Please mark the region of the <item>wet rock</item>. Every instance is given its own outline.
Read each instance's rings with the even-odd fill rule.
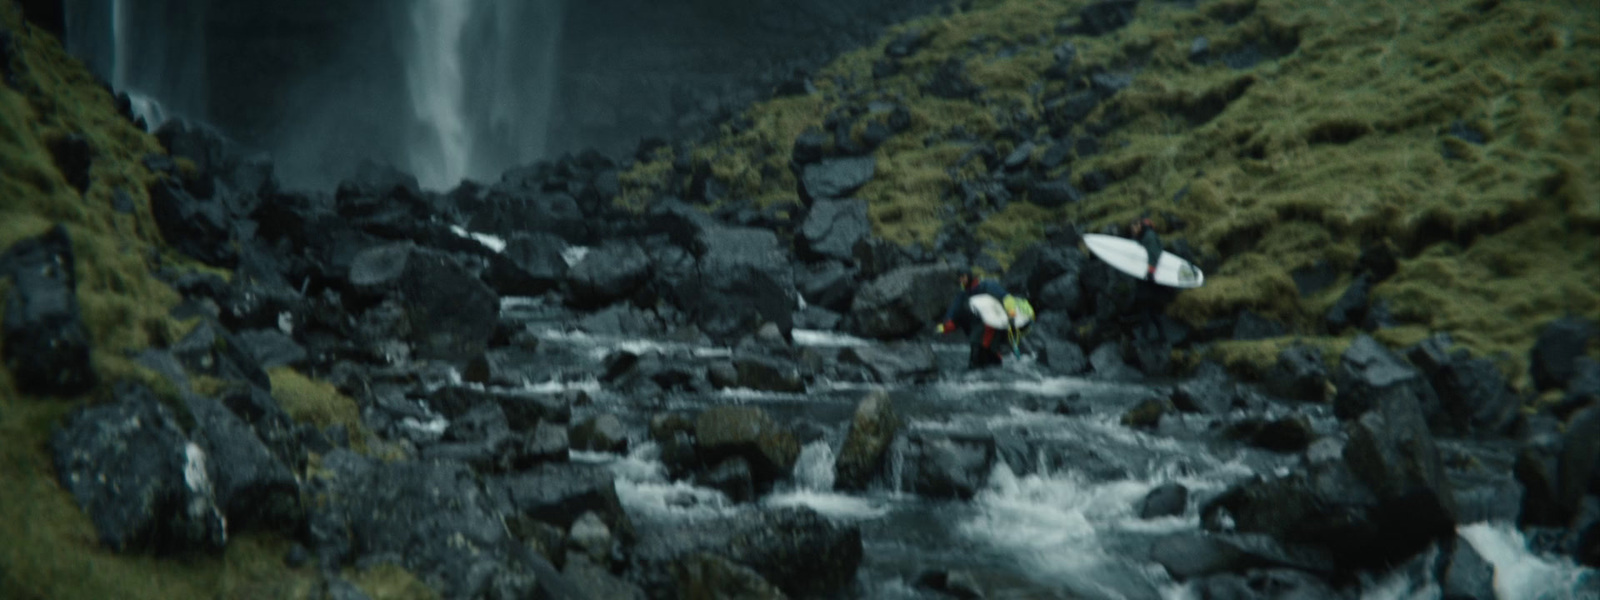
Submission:
[[[717,227],[702,231],[697,243],[704,251],[698,258],[696,272],[666,283],[676,304],[713,340],[725,342],[736,340],[759,329],[764,323],[773,323],[784,333],[791,329],[797,294],[787,253],[773,231],[747,227]]]
[[[1089,360],[1093,375],[1099,378],[1118,380],[1135,380],[1141,378],[1138,371],[1129,366],[1123,361],[1121,344],[1114,342],[1107,342],[1097,347],[1090,355]]]
[[[524,472],[504,475],[491,480],[488,486],[509,515],[545,522],[564,529],[569,528],[586,512],[595,511],[613,534],[627,540],[634,535],[634,526],[620,503],[610,471],[601,465],[573,463],[542,464]]]
[[[1181,516],[1185,513],[1188,499],[1188,490],[1183,485],[1169,482],[1152,489],[1139,503],[1138,512],[1141,519],[1150,519],[1171,516]]]
[[[674,588],[677,581],[692,581],[690,574],[697,570],[706,573],[705,561],[695,557],[704,553],[720,556],[730,563],[746,567],[790,597],[832,597],[854,581],[862,556],[859,527],[832,522],[807,507],[755,511],[689,523],[669,523],[642,533],[634,548],[630,572],[635,581],[647,590],[658,590],[657,594]],[[749,589],[754,580],[741,573],[734,583],[741,589]],[[712,576],[711,580],[726,581],[728,569],[719,567],[722,577]]]
[[[1271,338],[1282,336],[1288,333],[1287,327],[1281,323],[1261,316],[1251,311],[1242,311],[1235,323],[1232,338],[1236,340],[1255,340]]]
[[[58,171],[66,182],[81,194],[89,187],[90,169],[95,153],[87,138],[80,134],[66,134],[50,140],[48,146],[51,155]]]
[[[1594,323],[1581,317],[1563,317],[1545,325],[1530,352],[1530,374],[1538,390],[1562,389],[1576,372],[1577,359],[1585,354],[1590,341],[1598,334]]]
[[[644,591],[637,586],[614,575],[603,566],[594,561],[580,556],[568,560],[563,571],[564,576],[573,587],[582,591],[583,597],[598,600],[644,600],[647,596]]]
[[[1446,334],[1437,334],[1408,351],[1409,359],[1426,374],[1439,397],[1443,411],[1452,430],[1465,432],[1499,433],[1505,431],[1516,417],[1520,403],[1497,366],[1490,360],[1453,354],[1448,350],[1452,342]]]
[[[1369,410],[1395,400],[1415,403],[1429,417],[1438,414],[1437,399],[1432,388],[1419,372],[1368,335],[1359,335],[1341,357],[1339,370],[1335,375],[1335,384],[1338,390],[1334,402],[1335,414],[1342,420],[1354,419]]]
[[[602,414],[588,419],[572,427],[569,436],[571,447],[577,450],[620,453],[626,452],[629,442],[628,433],[618,418],[609,414]]]
[[[241,347],[240,349],[265,371],[280,366],[296,366],[305,362],[308,357],[306,350],[288,336],[277,330],[267,329],[239,331],[234,338]]]
[[[805,392],[805,386],[797,365],[792,361],[775,357],[746,354],[741,354],[732,361],[737,375],[737,386],[757,390],[783,392]]]
[[[1324,318],[1330,332],[1337,334],[1347,328],[1361,323],[1367,313],[1371,282],[1368,276],[1364,274],[1355,278],[1346,290],[1329,309]]]
[[[875,156],[869,156],[835,158],[827,159],[804,167],[800,176],[802,197],[810,204],[818,200],[843,198],[848,196],[872,180],[875,174],[876,162]]]
[[[790,475],[800,451],[799,442],[792,433],[775,422],[761,409],[752,407],[722,406],[708,409],[700,413],[695,420],[694,434],[700,457],[709,463],[715,463],[733,456],[740,456],[749,461],[758,492],[766,492],[776,480]]]
[[[610,530],[598,514],[591,511],[584,513],[572,523],[566,538],[568,545],[586,558],[598,564],[609,564],[613,551],[614,540]]]
[[[195,326],[187,335],[172,346],[171,352],[190,372],[214,376],[226,380],[249,382],[265,389],[270,389],[270,380],[257,362],[245,351],[244,346],[237,338],[211,320],[205,319]]]
[[[1035,182],[1028,187],[1027,197],[1030,203],[1046,208],[1056,208],[1068,204],[1081,202],[1084,198],[1084,193],[1071,183],[1070,178],[1065,177],[1049,181]]]
[[[1237,385],[1230,381],[1224,371],[1214,363],[1206,363],[1197,374],[1195,378],[1180,384],[1174,389],[1171,398],[1174,407],[1183,412],[1216,415],[1224,414],[1231,410],[1237,391]]]
[[[788,597],[754,570],[712,553],[700,552],[684,557],[673,564],[672,580],[680,598],[737,598],[749,600],[781,600]]]
[[[856,491],[865,490],[870,482],[878,477],[884,466],[888,450],[900,427],[900,419],[894,410],[892,400],[887,393],[879,391],[869,395],[859,403],[835,463],[835,489]]]
[[[791,158],[792,164],[799,166],[811,164],[822,160],[828,141],[827,136],[820,130],[813,127],[806,130],[797,135],[791,150]]]
[[[572,244],[585,244],[591,241],[592,232],[576,199],[565,193],[546,193],[508,192],[497,190],[487,194],[481,208],[473,212],[466,228],[475,232],[495,235],[508,240],[517,233],[538,232],[553,234]]]
[[[809,307],[821,307],[834,312],[848,310],[856,291],[855,271],[837,262],[827,262],[797,269],[795,277],[797,290],[807,303]]]
[[[857,294],[852,304],[848,318],[853,332],[864,337],[883,339],[897,338],[928,329],[942,316],[952,296],[959,291],[955,278],[956,268],[947,266],[917,266],[898,268],[868,283]]]
[[[1328,556],[1315,550],[1283,545],[1265,536],[1249,534],[1211,534],[1199,532],[1186,532],[1167,536],[1154,543],[1151,548],[1151,559],[1163,566],[1174,579],[1182,581],[1220,573],[1237,573],[1252,569],[1283,567],[1320,571],[1326,569]]]
[[[961,569],[953,569],[947,570],[935,569],[920,573],[913,581],[913,587],[933,591],[943,596],[966,600],[980,600],[987,597],[980,583],[976,581],[972,573]]]
[[[866,201],[856,199],[841,199],[837,200],[818,200],[813,202],[798,232],[797,244],[803,251],[816,258],[831,258],[846,261],[853,260],[855,245],[864,238],[871,235],[871,224],[868,218]]]
[[[1253,446],[1277,452],[1290,453],[1304,451],[1317,436],[1308,419],[1303,416],[1293,416],[1269,420],[1254,418],[1245,419],[1231,424],[1225,434],[1232,439],[1244,441]]]
[[[1163,416],[1174,410],[1172,403],[1167,397],[1151,397],[1143,400],[1138,404],[1124,413],[1120,422],[1127,427],[1143,429],[1153,429],[1158,426]]]
[[[483,352],[498,320],[499,298],[490,288],[464,269],[460,263],[448,255],[419,247],[408,242],[374,247],[358,253],[351,262],[348,279],[353,288],[375,296],[386,297],[399,303],[408,326],[410,340],[419,358],[447,360],[465,360]]]
[[[1563,436],[1559,458],[1559,478],[1557,488],[1557,503],[1564,514],[1577,514],[1585,496],[1594,486],[1600,459],[1600,406],[1592,406],[1576,412],[1569,420]]]
[[[1412,398],[1397,397],[1384,399],[1374,408],[1346,426],[1349,439],[1344,450],[1344,460],[1354,475],[1369,487],[1388,510],[1412,513],[1402,531],[1390,532],[1401,538],[1423,539],[1430,536],[1435,539],[1446,538],[1454,532],[1455,516],[1454,491],[1445,475],[1440,456],[1419,404]]]
[[[543,366],[537,359],[535,354],[521,347],[508,347],[492,349],[471,358],[461,370],[461,377],[463,381],[482,385],[509,388],[518,388],[545,377]]]
[[[198,199],[171,181],[156,181],[148,189],[152,214],[164,240],[179,251],[209,265],[232,269],[238,262],[238,253],[233,244],[234,234],[225,206],[220,202],[208,199]]]
[[[1566,395],[1562,399],[1560,403],[1554,410],[1557,415],[1564,418],[1577,410],[1600,401],[1600,363],[1585,356],[1577,358],[1575,369],[1575,375],[1568,383]]]
[[[479,487],[474,475],[463,465],[447,462],[378,461],[341,449],[324,456],[322,465],[331,476],[320,480],[319,507],[312,520],[313,539],[320,537],[318,549],[324,564],[398,557],[400,566],[418,576],[445,597],[477,597],[493,589],[519,597],[536,594],[535,586],[547,585],[545,573],[554,574],[553,568],[510,538],[492,497]],[[523,575],[531,571],[538,574],[535,582]]]
[[[572,267],[568,275],[568,282],[571,290],[569,301],[579,308],[592,309],[626,298],[637,290],[648,279],[651,261],[639,245],[630,241],[620,241],[612,240],[594,248]]]
[[[292,472],[271,453],[248,424],[215,399],[191,395],[184,398],[184,403],[194,421],[193,441],[203,450],[216,501],[226,519],[227,525],[235,530],[262,528],[293,531],[300,525],[302,517],[298,484]]]
[[[469,411],[476,406],[488,403],[497,404],[503,411],[511,428],[515,431],[530,431],[543,420],[553,423],[568,423],[571,418],[571,407],[575,400],[582,396],[584,392],[543,392],[528,390],[506,390],[478,389],[456,386],[443,386],[424,396],[429,406],[447,418],[454,418]]]
[[[160,553],[218,550],[226,543],[227,533],[223,514],[215,501],[206,451],[187,440],[172,413],[147,387],[118,383],[113,403],[79,407],[51,436],[50,445],[61,486],[72,494],[80,509],[86,513],[104,545],[116,551],[153,550]]]
[[[892,342],[887,344],[876,344],[847,348],[839,353],[839,363],[846,365],[859,365],[871,374],[872,379],[880,383],[893,384],[925,380],[938,374],[937,358],[928,345],[908,342]]]
[[[1225,573],[1209,576],[1194,580],[1191,588],[1199,597],[1208,600],[1225,600],[1347,598],[1348,594],[1339,591],[1328,583],[1309,573],[1293,569],[1278,568],[1274,569],[1250,569],[1241,574]]]
[[[935,434],[913,433],[895,438],[894,445],[899,445],[904,468],[900,488],[931,498],[971,499],[986,484],[996,456],[995,440],[990,436],[950,436]]]
[[[1088,257],[1076,249],[1050,243],[1038,243],[1022,251],[1007,270],[1002,282],[1010,292],[1028,297],[1055,296],[1072,296],[1053,302],[1044,302],[1042,297],[1033,301],[1037,310],[1069,311],[1074,310],[1078,293],[1075,288],[1067,294],[1045,294],[1047,286],[1055,284],[1077,288],[1079,276]]]
[[[1328,393],[1329,375],[1323,361],[1321,350],[1313,346],[1293,345],[1281,350],[1275,364],[1263,377],[1263,385],[1270,393],[1292,399],[1313,402],[1322,402]]]
[[[720,491],[731,501],[737,503],[751,502],[756,498],[755,483],[749,461],[741,456],[733,456],[694,478],[697,484]]]
[[[75,262],[66,228],[57,224],[41,236],[20,241],[0,255],[0,277],[9,277],[11,285],[6,294],[2,329],[4,361],[18,390],[25,393],[65,396],[86,392],[98,382],[91,361],[89,334],[82,320],[76,289]]]
[[[1453,543],[1453,549],[1447,554],[1448,558],[1441,557],[1441,564],[1439,568],[1439,582],[1443,600],[1464,600],[1484,598],[1493,598],[1497,596],[1494,589],[1495,567],[1484,559],[1471,544],[1464,539],[1457,537]]]
[[[1038,360],[1047,366],[1055,374],[1072,376],[1084,373],[1090,365],[1080,346],[1075,343],[1056,336],[1046,336],[1036,333],[1034,343],[1038,349]]]
[[[536,296],[557,288],[568,276],[570,268],[563,255],[567,248],[567,243],[557,235],[543,232],[523,233],[519,232],[508,238],[504,250],[499,254],[500,260],[492,260],[485,279],[498,294],[505,296]]]

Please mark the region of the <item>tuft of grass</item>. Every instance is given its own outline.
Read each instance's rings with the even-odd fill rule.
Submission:
[[[289,367],[278,367],[268,371],[272,389],[272,396],[294,421],[310,423],[322,429],[334,425],[343,425],[351,435],[352,446],[363,446],[366,437],[356,402],[328,383],[311,379]]]
[[[389,563],[381,563],[360,570],[345,568],[343,576],[374,600],[437,600],[438,594],[402,567]]]

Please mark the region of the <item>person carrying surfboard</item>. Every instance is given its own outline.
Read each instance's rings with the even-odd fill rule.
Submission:
[[[957,279],[961,289],[952,300],[942,320],[935,329],[938,334],[950,333],[959,327],[967,331],[970,343],[969,368],[978,368],[996,365],[1001,362],[1000,352],[990,348],[997,329],[984,323],[970,307],[975,297],[987,296],[989,300],[999,306],[1002,300],[1011,294],[996,280],[981,278],[969,271],[959,273]]]
[[[1164,251],[1162,243],[1151,219],[1147,217],[1142,217],[1131,224],[1131,237],[1136,240],[1146,249],[1148,256],[1148,265],[1145,280],[1149,282],[1154,282],[1158,263]]]

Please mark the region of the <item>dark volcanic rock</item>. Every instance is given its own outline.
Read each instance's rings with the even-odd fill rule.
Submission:
[[[205,453],[217,504],[227,518],[228,526],[235,529],[258,527],[293,530],[299,525],[301,517],[299,486],[292,472],[271,453],[247,423],[215,399],[190,395],[183,400],[195,422],[195,441]]]
[[[1309,421],[1304,416],[1292,416],[1277,419],[1267,420],[1250,418],[1240,421],[1229,426],[1226,432],[1230,438],[1243,441],[1257,447],[1278,452],[1297,452],[1305,450],[1317,436]]]
[[[499,260],[492,260],[487,278],[491,286],[501,295],[536,296],[556,288],[568,277],[569,267],[563,255],[567,247],[566,241],[551,232],[516,233],[507,239]]]
[[[504,502],[509,503],[509,514],[555,525],[564,529],[569,528],[585,513],[595,510],[612,533],[625,539],[634,536],[634,526],[623,508],[617,495],[612,474],[604,466],[572,463],[559,464],[546,464],[524,472],[503,476],[490,483],[491,493],[504,495]]]
[[[479,597],[492,589],[515,596],[530,596],[557,578],[553,568],[509,536],[496,505],[475,480],[473,473],[462,464],[446,462],[378,461],[341,449],[325,455],[322,465],[332,476],[322,481],[321,504],[312,517],[312,535],[325,566],[350,561],[399,558],[400,565],[427,583],[445,597]]]
[[[1356,277],[1325,315],[1325,321],[1330,331],[1334,333],[1338,333],[1351,326],[1360,324],[1365,318],[1368,308],[1369,295],[1371,283],[1369,277],[1364,274]]]
[[[1360,335],[1354,340],[1341,357],[1339,370],[1335,376],[1335,383],[1338,390],[1334,403],[1335,413],[1342,420],[1354,419],[1372,408],[1381,406],[1392,399],[1408,399],[1417,404],[1429,418],[1437,414],[1437,399],[1433,390],[1421,373],[1370,336]]]
[[[870,181],[875,174],[876,160],[874,156],[869,156],[826,159],[820,162],[805,166],[801,176],[801,196],[809,202],[820,200],[846,197]]]
[[[835,488],[843,490],[864,490],[872,480],[878,476],[884,464],[886,454],[900,426],[900,420],[893,408],[893,404],[888,394],[880,391],[872,394],[861,401],[857,408],[835,464],[836,473]]]
[[[870,282],[858,292],[851,307],[850,318],[853,332],[866,337],[884,339],[906,336],[931,327],[942,315],[952,296],[958,291],[954,266],[918,266],[899,268]]]
[[[91,518],[103,544],[117,551],[146,550],[173,552],[220,549],[226,541],[226,527],[222,512],[215,503],[206,451],[186,439],[173,414],[150,390],[141,386],[118,384],[113,403],[78,408],[52,436],[50,444],[61,486],[72,493],[80,508]]]
[[[1195,377],[1178,385],[1173,391],[1171,399],[1177,409],[1184,412],[1218,415],[1227,413],[1232,407],[1237,391],[1237,385],[1230,381],[1224,371],[1213,363],[1207,363],[1211,368],[1202,367]]]
[[[705,552],[697,552],[679,559],[672,567],[673,583],[679,598],[738,598],[748,600],[781,600],[787,597],[759,573],[748,567],[730,561],[716,554]]]
[[[795,275],[795,282],[798,292],[806,301],[809,308],[819,307],[835,312],[847,310],[856,292],[855,271],[837,262],[829,261],[801,269],[797,268]]]
[[[1163,566],[1174,579],[1183,581],[1220,573],[1235,573],[1258,568],[1285,567],[1317,572],[1327,568],[1328,557],[1324,554],[1313,550],[1285,546],[1258,534],[1211,534],[1196,532],[1172,534],[1157,541],[1151,546],[1151,559]]]
[[[593,417],[573,426],[569,435],[571,447],[577,450],[608,452],[625,452],[629,442],[628,433],[616,416],[604,414]]]
[[[1080,12],[1080,22],[1077,31],[1086,35],[1099,36],[1115,31],[1125,26],[1133,20],[1137,6],[1137,0],[1103,0],[1084,8]]]
[[[928,345],[908,342],[892,342],[887,344],[878,344],[847,348],[839,353],[839,363],[859,365],[866,370],[874,381],[887,384],[895,384],[925,379],[938,375],[937,357]]]
[[[836,200],[818,200],[812,203],[808,213],[799,230],[797,241],[802,249],[818,258],[833,258],[845,261],[853,260],[855,244],[871,234],[871,224],[868,218],[866,201],[856,199],[840,199]]]
[[[304,362],[308,357],[307,351],[287,335],[277,330],[269,329],[240,331],[233,339],[241,346],[240,350],[263,369],[271,369],[278,366],[297,365]]]
[[[1492,433],[1502,433],[1515,420],[1520,402],[1496,365],[1490,360],[1453,354],[1448,350],[1452,342],[1446,334],[1438,334],[1415,347],[1408,354],[1412,363],[1418,365],[1429,378],[1440,400],[1445,415],[1453,430]]]
[[[651,265],[650,259],[639,245],[630,241],[612,240],[605,243],[586,254],[568,273],[568,281],[571,288],[570,302],[581,308],[592,309],[626,298],[638,289],[648,278]]]
[[[757,390],[784,392],[805,392],[805,386],[798,367],[793,361],[776,357],[741,353],[734,358],[732,363],[735,369],[737,386]]]
[[[411,341],[419,357],[449,360],[466,360],[484,351],[498,321],[499,298],[487,285],[464,269],[454,258],[439,252],[422,248],[408,242],[374,247],[357,254],[350,265],[349,282],[356,290],[398,301],[409,329]]]
[[[165,242],[182,252],[209,265],[232,269],[239,261],[238,252],[234,245],[234,229],[230,222],[226,207],[221,202],[211,199],[197,199],[188,192],[170,181],[156,181],[148,189],[152,214]]]
[[[59,224],[41,236],[20,241],[0,255],[0,277],[10,277],[11,285],[6,295],[3,328],[4,361],[20,392],[36,394],[72,395],[88,391],[98,381],[91,364],[89,334],[82,320],[76,289],[75,262],[67,229]]]
[[[733,456],[695,477],[696,484],[721,491],[730,501],[738,503],[752,501],[756,498],[755,479],[748,460],[741,456]]]
[[[801,507],[757,511],[706,521],[668,523],[642,533],[634,549],[630,572],[637,582],[655,598],[673,597],[675,581],[694,581],[688,577],[673,577],[705,562],[697,556],[705,552],[724,557],[732,564],[745,566],[791,597],[831,597],[853,582],[862,557],[860,530],[856,526],[833,523],[810,509]],[[738,578],[745,589],[761,587],[746,575]]]
[[[1181,516],[1185,513],[1188,497],[1188,490],[1180,484],[1174,483],[1166,483],[1151,490],[1139,504],[1138,512],[1141,518],[1148,519],[1170,516]]]
[[[1542,330],[1530,353],[1530,374],[1539,391],[1564,388],[1574,374],[1577,359],[1585,354],[1587,346],[1598,332],[1594,323],[1579,317],[1565,317],[1548,323]]]
[[[1329,375],[1320,349],[1312,346],[1294,345],[1281,350],[1276,363],[1263,377],[1263,385],[1270,393],[1292,399],[1304,401],[1322,402],[1328,394]]]
[[[995,440],[991,437],[961,437],[932,434],[913,433],[896,438],[894,443],[903,445],[901,452],[905,466],[899,488],[933,498],[970,499],[986,484],[996,456]]]
[[[703,250],[691,271],[674,276],[663,274],[658,266],[657,280],[668,278],[665,284],[679,307],[712,339],[724,342],[734,340],[756,331],[765,323],[775,324],[786,336],[792,325],[797,293],[794,286],[793,269],[776,235],[770,230],[740,227],[714,227],[700,231],[693,245]]]
[[[1073,185],[1068,178],[1062,178],[1057,180],[1037,182],[1030,185],[1028,191],[1028,200],[1033,204],[1046,208],[1056,208],[1067,204],[1081,202],[1084,197],[1083,192]]]
[[[694,433],[700,456],[709,463],[715,463],[726,457],[741,456],[748,460],[756,477],[755,483],[759,492],[770,489],[775,480],[789,475],[799,455],[800,445],[794,434],[777,424],[762,409],[751,407],[724,406],[711,408],[701,413],[695,420]]]

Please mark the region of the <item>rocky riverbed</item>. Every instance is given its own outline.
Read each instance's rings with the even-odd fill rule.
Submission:
[[[1086,222],[1063,220],[988,269],[1041,311],[1021,353],[995,369],[968,370],[964,344],[931,331],[954,291],[956,270],[996,259],[964,244],[904,245],[887,236],[880,203],[861,198],[890,176],[855,137],[799,133],[778,150],[792,166],[792,201],[772,203],[730,192],[688,160],[669,166],[687,186],[636,186],[639,165],[590,152],[508,170],[499,180],[432,193],[405,172],[371,163],[332,190],[284,189],[267,157],[246,153],[201,124],[172,120],[147,137],[123,115],[72,112],[113,105],[104,90],[62,83],[38,34],[0,35],[7,118],[30,106],[6,179],[0,287],[4,291],[1,470],[17,489],[0,500],[20,543],[0,552],[0,588],[24,598],[123,593],[132,596],[548,598],[1569,598],[1600,590],[1600,380],[1594,319],[1579,313],[1542,322],[1509,373],[1502,357],[1476,353],[1443,330],[1394,344],[1394,321],[1364,290],[1395,276],[1404,249],[1375,244],[1354,260],[1324,264],[1323,279],[1354,282],[1325,310],[1289,323],[1244,308],[1215,319],[1181,319],[1184,293],[1137,301],[1134,282],[1086,254],[1078,242]],[[1102,35],[1126,25],[1133,2],[1105,2],[1077,14],[1070,35]],[[872,104],[865,132],[888,141],[918,128],[907,105]],[[1248,363],[1212,360],[1215,346],[1268,338],[1282,342]],[[1085,191],[1066,181],[1029,183],[1029,199],[1077,203]],[[1031,153],[1012,151],[988,168],[1041,174]],[[925,40],[910,35],[884,49],[891,66],[905,64]],[[1121,88],[1100,75],[1082,99],[1093,107]],[[1169,236],[1168,250],[1202,261],[1183,236]],[[1294,337],[1290,325],[1344,337]],[[57,136],[60,122],[94,135]]]

